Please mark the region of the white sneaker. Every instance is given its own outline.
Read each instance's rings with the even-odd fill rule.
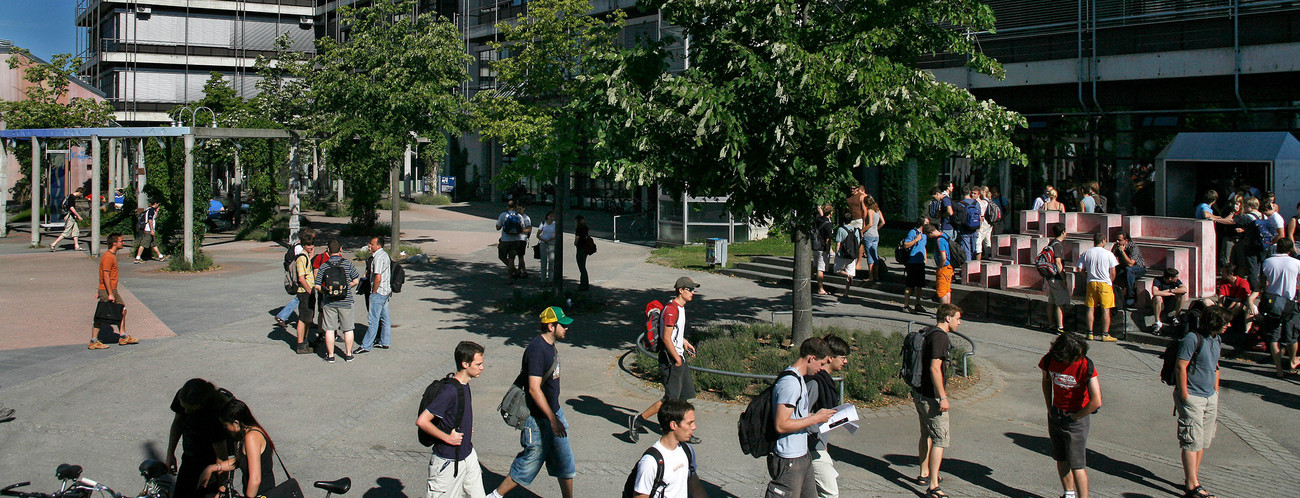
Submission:
[[[1159,334],[1161,330],[1164,326],[1163,322],[1159,321],[1156,321],[1153,327],[1152,332],[1154,334],[1160,335]]]

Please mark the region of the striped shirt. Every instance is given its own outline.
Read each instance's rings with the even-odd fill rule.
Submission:
[[[340,299],[332,299],[322,294],[322,298],[327,306],[344,307],[350,307],[353,303],[353,292],[351,283],[359,278],[360,276],[355,267],[350,261],[345,260],[339,255],[331,255],[328,261],[324,263],[316,270],[315,279],[315,285],[319,286],[323,285],[324,277],[329,269],[335,267],[343,267],[345,271],[347,281],[349,285],[346,287],[344,297]]]

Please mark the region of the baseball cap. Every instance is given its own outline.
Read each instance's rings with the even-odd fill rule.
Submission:
[[[680,277],[675,281],[674,289],[678,289],[687,288],[694,289],[700,287],[700,284],[695,283],[691,278],[687,277]]]
[[[557,322],[566,326],[572,323],[573,319],[566,316],[561,308],[557,306],[554,306],[544,309],[540,316],[542,325]]]

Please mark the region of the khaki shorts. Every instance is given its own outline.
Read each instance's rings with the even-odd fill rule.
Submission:
[[[834,266],[835,272],[844,274],[848,277],[851,278],[856,276],[856,270],[857,258],[841,258],[837,256],[834,259]]]
[[[97,289],[97,295],[98,301],[103,302],[107,301],[109,293],[104,289]],[[114,301],[120,304],[124,304],[124,302],[119,294],[117,289],[113,289],[112,294]]]
[[[65,227],[60,236],[64,238],[68,238],[79,237],[80,229],[74,216],[69,215],[64,218]]]
[[[820,272],[824,272],[829,270],[833,270],[833,254],[829,251],[814,251],[815,271]]]
[[[1113,290],[1111,285],[1105,282],[1089,282],[1087,285],[1087,290],[1085,298],[1085,306],[1089,308],[1098,307],[1109,309],[1115,307]]]
[[[156,246],[155,237],[153,233],[145,232],[140,235],[136,240],[136,246],[138,247],[151,248]]]
[[[1177,407],[1178,427],[1177,431],[1181,449],[1185,451],[1195,452],[1209,448],[1215,433],[1217,418],[1218,392],[1207,398],[1194,395],[1189,395],[1186,403],[1180,403]]]
[[[321,328],[326,331],[349,332],[353,331],[355,324],[353,306],[340,306],[324,305],[321,310],[322,320]]]
[[[1066,306],[1072,303],[1070,293],[1066,286],[1064,278],[1058,277],[1047,279],[1048,303],[1055,306]]]
[[[864,219],[860,218],[849,221],[849,226],[856,229],[860,231],[864,229]]]
[[[941,412],[939,399],[922,396],[918,391],[912,390],[911,395],[919,418],[922,435],[929,437],[934,447],[945,448],[949,446],[950,440],[949,419],[948,412]]]

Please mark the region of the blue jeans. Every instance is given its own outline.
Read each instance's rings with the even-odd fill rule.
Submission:
[[[368,296],[368,326],[367,331],[360,345],[360,349],[369,350],[374,347],[377,331],[379,336],[379,344],[386,346],[390,344],[391,338],[391,324],[389,314],[389,296],[373,293]],[[379,327],[382,321],[382,328]]]
[[[1146,268],[1138,266],[1130,266],[1119,269],[1119,275],[1124,283],[1124,294],[1123,298],[1125,302],[1136,298],[1136,282],[1147,274]]]
[[[544,462],[549,475],[560,479],[572,479],[576,474],[576,466],[568,437],[556,437],[548,421],[542,420],[540,424],[535,418],[530,416],[521,432],[520,442],[523,449],[515,458],[510,468],[509,477],[521,485],[526,486],[530,485],[540,471]],[[567,432],[569,427],[562,408],[556,408],[555,414]]]
[[[295,311],[299,304],[299,299],[297,295],[294,295],[293,297],[276,316],[281,320],[288,321],[294,311]]]
[[[863,258],[868,265],[873,264],[880,260],[878,253],[879,237],[870,237],[865,235],[862,237],[863,243]]]
[[[973,260],[978,252],[978,239],[979,235],[977,231],[976,232],[964,233],[959,234],[958,242],[965,251],[968,260]]]

